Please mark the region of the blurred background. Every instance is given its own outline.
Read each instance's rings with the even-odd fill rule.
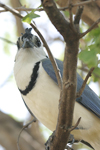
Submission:
[[[32,119],[23,102],[19,92],[16,85],[13,73],[14,60],[17,50],[16,42],[21,33],[24,33],[24,29],[30,27],[29,23],[22,22],[21,19],[15,16],[7,11],[3,11],[4,9],[0,7],[0,18],[1,22],[0,23],[0,150],[17,150],[17,141],[18,135],[23,125],[27,123]],[[100,59],[100,28],[97,28],[88,34],[82,39],[80,40],[78,66],[77,72],[82,76],[83,80],[91,67],[95,67],[92,77],[88,81],[89,86],[93,89],[98,96],[100,95],[100,63],[99,65]],[[51,23],[48,18],[44,11],[35,11],[40,17],[34,19],[35,24],[42,34],[46,40],[54,56],[55,57],[61,60],[63,60],[65,45],[64,41],[62,37]],[[38,121],[33,124],[21,134],[20,143],[20,148],[26,150],[33,150],[44,149],[44,144],[48,138],[52,131],[49,130]],[[96,5],[93,3],[86,5],[85,12],[82,17],[80,24],[80,32],[83,32],[88,29],[91,24],[100,16],[95,15],[95,11],[99,11],[100,2],[96,2]],[[33,0],[35,1],[27,0],[1,0],[0,2],[4,3],[4,4],[13,8],[18,8],[23,6],[27,8],[36,8],[41,5],[40,0]],[[80,143],[75,145],[73,149],[82,150],[86,150],[86,146]],[[62,2],[59,0],[58,1],[59,6],[63,7],[67,4],[67,0]],[[66,18],[69,18],[69,11],[64,11],[66,12],[62,12]],[[23,11],[19,11],[24,15],[27,15],[27,12]],[[74,14],[76,10],[76,7],[73,11],[73,17],[74,19]],[[85,14],[88,9],[87,17]],[[33,29],[33,34],[36,34]],[[93,8],[94,12],[90,10]]]

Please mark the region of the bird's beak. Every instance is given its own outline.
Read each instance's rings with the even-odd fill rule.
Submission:
[[[22,48],[33,48],[34,44],[30,41],[32,40],[27,39],[29,38],[24,38],[22,46]]]

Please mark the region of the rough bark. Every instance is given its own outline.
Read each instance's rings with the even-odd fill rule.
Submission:
[[[77,59],[79,40],[79,33],[78,26],[81,14],[77,13],[75,20],[75,22],[68,22],[60,12],[57,8],[53,0],[42,0],[42,4],[44,8],[45,12],[46,12],[50,20],[55,27],[60,33],[63,37],[67,46],[66,45],[64,60],[63,79],[63,83],[61,95],[60,99],[59,110],[58,120],[56,130],[54,134],[53,135],[53,139],[50,146],[50,150],[55,150],[55,149],[59,150],[64,149],[67,143],[68,139],[71,129],[72,125],[73,113],[75,101],[76,89],[76,75]],[[70,11],[70,21],[72,21],[72,16]],[[76,121],[77,123],[77,120]]]

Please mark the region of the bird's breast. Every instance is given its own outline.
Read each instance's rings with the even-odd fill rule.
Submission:
[[[35,85],[33,89],[25,96],[23,96],[24,99],[26,103],[32,112],[39,120],[40,121],[51,130],[54,130],[56,126],[58,111],[58,105],[60,93],[60,91],[57,85],[56,84],[48,75],[44,70],[40,64],[40,68],[38,73],[38,77]]]
[[[41,62],[39,65],[38,72],[38,76],[37,76],[35,85],[32,87],[26,95],[22,94],[22,96],[26,104],[34,115],[36,116],[38,120],[42,122],[46,127],[53,131],[55,129],[57,121],[58,111],[58,106],[59,102],[60,92],[58,85],[53,81],[45,71],[43,68]],[[33,72],[35,64],[30,63],[26,64],[28,63],[21,65],[16,64],[14,70],[15,77],[18,88],[23,91],[24,90],[25,90],[31,80],[31,76]],[[74,113],[73,124],[75,124],[78,118],[81,117],[81,121],[79,125],[80,126],[87,129],[92,127],[91,126],[95,123],[94,122],[96,116],[81,105],[80,104],[76,102],[75,105]]]
[[[36,79],[36,82],[32,89],[25,95],[22,94],[22,96],[26,104],[34,115],[36,116],[39,121],[40,121],[51,130],[54,130],[56,126],[58,111],[58,105],[59,101],[60,91],[57,84],[53,81],[45,71],[43,68],[41,63],[39,64],[38,75]],[[14,72],[15,78],[17,85],[20,90],[25,91],[26,88],[29,84],[31,80],[31,78],[34,68],[35,64],[29,63],[24,64],[20,63],[20,65],[17,63],[16,63],[14,68]]]

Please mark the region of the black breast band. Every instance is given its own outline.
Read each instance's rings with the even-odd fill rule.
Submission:
[[[30,81],[28,85],[26,86],[25,90],[23,90],[19,89],[19,92],[20,90],[21,94],[26,95],[32,90],[36,83],[37,77],[38,77],[38,73],[40,61],[36,63],[34,67],[32,72]]]

